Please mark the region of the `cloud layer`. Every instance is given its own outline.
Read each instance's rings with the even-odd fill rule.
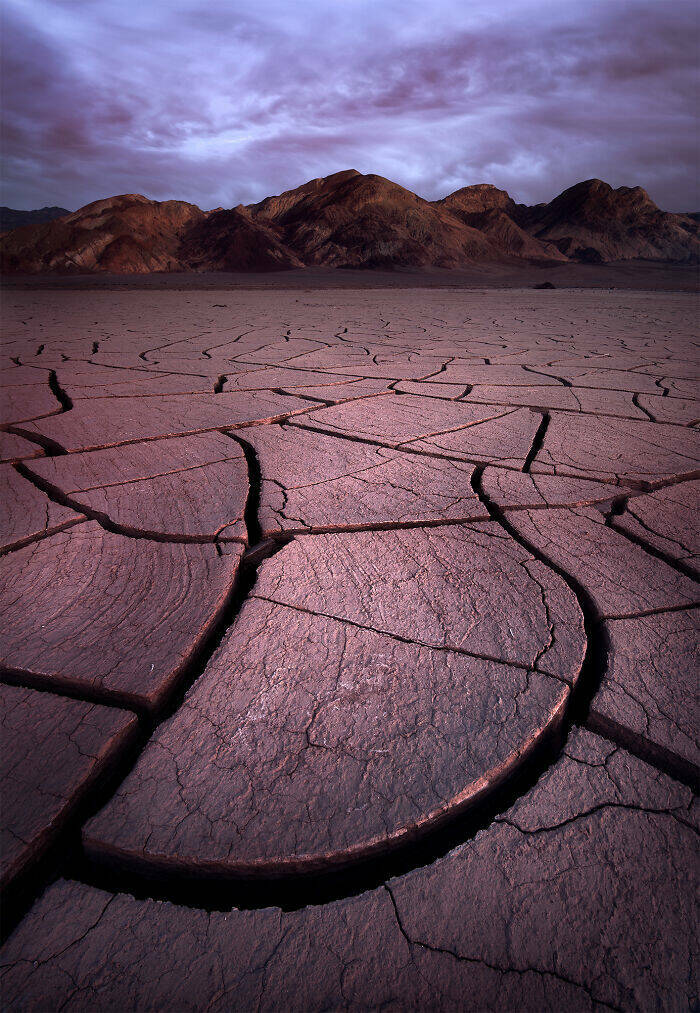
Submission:
[[[617,185],[643,185],[660,205],[674,211],[700,208],[697,172],[698,130],[696,119],[698,8],[694,2],[662,0],[546,0],[430,0],[238,0],[213,4],[193,0],[6,0],[3,29],[3,203],[26,208],[55,203],[72,209],[105,195],[137,191],[157,199],[177,197],[207,208],[255,200],[345,167],[382,174],[431,199],[470,183],[490,181],[528,204],[549,199],[570,184],[595,175]]]

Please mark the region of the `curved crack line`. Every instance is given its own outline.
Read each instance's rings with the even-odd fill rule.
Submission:
[[[32,432],[21,428],[21,425],[8,425],[2,428],[6,432],[24,439],[45,451],[46,456],[57,456],[67,454],[66,449],[56,441],[37,432]]]
[[[550,413],[543,410],[540,423],[533,438],[531,446],[522,467],[522,473],[529,473],[532,464],[543,445],[551,419]]]
[[[484,778],[475,791],[435,812],[426,822],[391,838],[370,842],[346,856],[339,855],[335,863],[326,860],[314,863],[291,862],[257,871],[252,867],[231,868],[220,862],[196,863],[126,852],[102,844],[95,848],[89,841],[74,849],[68,875],[83,882],[140,897],[163,898],[189,906],[211,910],[273,906],[292,909],[306,906],[312,896],[316,904],[358,894],[384,883],[387,879],[431,862],[482,830],[526,793],[560,756],[571,726],[570,712],[571,688],[550,715],[545,727],[524,744],[512,751],[506,761]],[[260,470],[253,447],[244,446],[251,477],[249,504],[252,513],[259,505]],[[271,540],[260,545],[261,555],[254,558],[254,565],[280,546]],[[238,605],[254,595],[255,573]],[[172,703],[168,713],[176,711]]]
[[[473,487],[492,515],[519,544],[562,578],[577,597],[584,619],[587,641],[587,649],[579,679],[574,688],[571,702],[573,723],[587,728],[623,747],[638,758],[694,790],[698,791],[698,772],[696,767],[670,751],[598,714],[591,714],[591,705],[608,669],[610,642],[605,619],[617,618],[602,615],[589,592],[584,585],[548,557],[512,526],[508,518],[497,505],[492,502],[480,486],[484,468],[476,468],[472,480]],[[613,504],[613,512],[621,509],[619,500]],[[590,678],[582,678],[590,672]],[[693,604],[683,606],[689,609]],[[617,531],[617,526],[611,525]]]
[[[105,805],[131,771],[158,725],[174,714],[181,704],[186,693],[204,671],[210,659],[233,623],[255,582],[260,558],[248,566],[243,558],[227,592],[201,637],[184,659],[158,700],[150,707],[139,697],[78,685],[71,680],[52,680],[51,687],[47,686],[45,678],[32,672],[4,667],[0,669],[0,682],[45,690],[50,689],[59,695],[132,710],[138,718],[138,734],[132,748],[116,759],[110,778],[101,784],[97,784],[48,851],[30,883],[23,883],[16,893],[3,897],[2,914],[2,939],[11,932],[39,894],[57,876],[66,874],[75,862],[81,863],[81,829],[83,824]],[[248,503],[257,504],[255,473],[249,475]],[[281,547],[274,544],[270,554]]]
[[[58,381],[56,370],[51,370],[48,379],[48,384],[52,393],[61,406],[61,413],[65,413],[73,408],[73,402],[64,389],[60,385]]]
[[[599,623],[597,613],[585,589],[518,536],[480,488],[484,464],[476,469],[471,484],[492,518],[531,554],[560,576],[575,594],[583,614],[587,640],[586,653],[576,686],[560,716],[528,749],[519,754],[514,768],[468,811],[452,814],[442,825],[430,827],[425,835],[405,841],[390,854],[361,859],[347,869],[318,870],[288,879],[228,882],[217,877],[208,880],[202,869],[201,878],[172,875],[168,869],[137,870],[123,862],[101,862],[89,857],[74,838],[62,871],[74,879],[113,891],[118,890],[139,897],[152,897],[203,909],[258,908],[272,905],[293,909],[359,894],[392,878],[435,860],[484,829],[522,797],[559,758],[575,720],[585,714],[604,667],[608,649],[604,629]],[[158,718],[158,723],[175,713],[186,691],[202,673],[214,651],[231,626],[244,602],[251,597],[260,561],[283,546],[270,540],[258,545],[247,566],[243,566],[237,594],[188,673],[178,693]],[[254,449],[232,433],[228,434],[243,447],[248,462],[250,485],[245,514],[252,542],[255,536],[260,490],[260,471]],[[132,765],[122,771],[122,779],[130,772]],[[105,796],[93,811],[106,801]]]

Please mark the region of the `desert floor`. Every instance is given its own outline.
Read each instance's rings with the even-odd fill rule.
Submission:
[[[585,288],[546,290],[391,285],[311,284],[252,287],[19,285],[3,299],[2,447],[2,870],[7,938],[0,953],[5,1010],[272,1010],[385,1009],[492,1010],[687,1009],[697,1002],[698,736],[697,693],[698,460],[697,299],[688,292]]]

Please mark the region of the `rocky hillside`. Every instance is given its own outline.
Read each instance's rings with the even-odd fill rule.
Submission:
[[[511,213],[524,229],[539,240],[552,243],[568,258],[596,262],[637,259],[677,262],[697,262],[700,255],[700,226],[692,216],[662,212],[641,187],[622,187],[615,189],[603,181],[593,179],[578,184],[568,189],[549,203],[532,207],[519,206]]]

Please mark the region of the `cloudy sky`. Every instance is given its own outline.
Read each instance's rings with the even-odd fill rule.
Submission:
[[[667,210],[700,209],[697,173],[698,129],[696,118],[699,5],[682,0],[231,0],[5,0],[3,19],[3,203],[22,209],[56,204],[72,209],[104,196],[135,191],[157,199],[180,198],[207,208],[250,202],[346,167],[384,175],[431,199],[470,183],[492,182],[528,204],[547,199],[578,180],[598,176],[616,186],[641,184]]]

